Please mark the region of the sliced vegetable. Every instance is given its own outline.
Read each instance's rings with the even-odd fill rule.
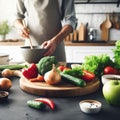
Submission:
[[[83,80],[79,78],[75,77],[72,76],[67,74],[61,73],[59,74],[64,78],[66,78],[66,81],[71,83],[77,86],[83,87],[86,86],[86,82]]]
[[[36,78],[32,78],[28,80],[31,82],[43,82],[44,81],[44,77],[43,76],[39,74]]]
[[[47,105],[53,110],[55,109],[55,102],[54,104],[53,100],[46,98],[36,98],[35,101],[37,101],[45,103]]]
[[[41,109],[41,110],[45,108],[45,104],[42,102],[38,102],[34,100],[31,100],[27,101],[28,106],[29,106],[36,109]]]
[[[83,76],[81,78],[87,82],[89,82],[93,80],[95,78],[95,74],[86,70],[83,70]]]
[[[36,66],[37,65],[33,63],[31,64],[30,65],[28,68],[22,69],[22,73],[27,79],[36,78],[38,75],[38,70]]]
[[[119,72],[116,68],[109,66],[108,66],[104,68],[104,74],[119,74]]]
[[[14,65],[0,65],[0,71],[1,71],[5,69],[15,70],[22,69],[27,67],[27,65],[23,65],[18,64]]]

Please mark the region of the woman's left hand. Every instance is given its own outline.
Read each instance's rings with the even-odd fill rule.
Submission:
[[[50,40],[43,42],[43,44],[41,46],[42,48],[47,49],[46,54],[45,52],[44,56],[48,56],[52,55],[55,50],[57,46],[57,42],[56,41],[51,39],[52,40]]]

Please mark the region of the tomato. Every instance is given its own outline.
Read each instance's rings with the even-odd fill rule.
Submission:
[[[57,67],[57,69],[61,71],[63,71],[65,67],[66,66],[61,66],[63,65]]]
[[[103,72],[105,73],[103,74],[119,74],[119,71],[115,68],[110,66],[106,66],[108,67],[105,67]]]
[[[95,74],[86,70],[83,70],[83,74],[82,79],[86,81],[87,82],[91,81],[95,78]]]
[[[70,70],[72,68],[65,67],[63,70],[63,71]]]

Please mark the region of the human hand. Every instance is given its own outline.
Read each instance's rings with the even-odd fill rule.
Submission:
[[[41,48],[43,48],[47,50],[45,54],[44,55],[44,56],[48,56],[52,55],[55,50],[57,46],[57,42],[56,44],[55,40],[50,40],[43,42],[43,44],[41,46]]]
[[[19,29],[19,33],[21,37],[22,36],[24,38],[29,38],[30,31],[27,27],[23,27]]]

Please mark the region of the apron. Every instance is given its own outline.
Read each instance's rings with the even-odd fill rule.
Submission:
[[[28,3],[26,3],[26,8],[28,12],[27,15],[27,20],[28,28],[29,28],[31,32],[32,44],[35,45],[41,45],[45,40],[49,40],[55,36],[61,29],[62,28],[60,15],[59,10],[58,1],[56,0],[28,0]],[[66,61],[65,52],[64,42],[62,41],[57,47],[54,53],[53,54],[57,59],[59,61],[64,62]]]

